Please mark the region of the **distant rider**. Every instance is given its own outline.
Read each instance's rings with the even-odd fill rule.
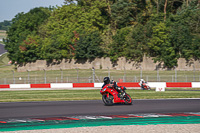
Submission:
[[[120,93],[122,94],[117,97],[122,98],[123,98],[124,94],[125,96],[124,90],[123,92],[121,88],[117,86],[117,84],[113,79],[110,83],[110,78],[109,77],[105,77],[103,81],[104,83],[102,87],[102,89],[105,85],[109,84],[113,85],[114,90],[115,89]]]
[[[144,85],[142,84],[146,82],[145,81],[144,79],[141,79],[139,85],[140,85],[142,90],[144,90]]]

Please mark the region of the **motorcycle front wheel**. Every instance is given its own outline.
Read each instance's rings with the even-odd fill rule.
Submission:
[[[111,95],[110,94],[108,98],[107,95],[102,95],[102,100],[106,106],[109,106],[113,105],[113,96]]]
[[[132,97],[131,99],[130,95],[126,94],[124,97],[125,104],[128,105],[132,105]]]

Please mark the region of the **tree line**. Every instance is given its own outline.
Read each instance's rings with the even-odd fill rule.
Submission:
[[[144,55],[152,57],[155,62],[163,63],[165,67],[170,67],[177,66],[177,60],[180,58],[184,58],[187,60],[200,58],[200,1],[196,0],[75,0],[65,0],[63,5],[52,8],[39,7],[31,10],[27,13],[19,13],[12,19],[10,28],[7,33],[8,35],[5,41],[7,50],[9,53],[8,57],[14,62],[21,63],[33,62],[37,60],[42,59],[49,61],[55,60],[61,60],[65,58],[70,59],[93,59],[99,57],[109,57],[113,62],[117,61],[119,57],[125,57],[129,60],[133,60],[138,62],[142,61]]]
[[[11,21],[5,20],[2,22],[0,22],[0,30],[6,30],[7,31],[11,25]]]

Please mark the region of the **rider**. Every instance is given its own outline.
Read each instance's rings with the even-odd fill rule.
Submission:
[[[142,84],[146,82],[145,81],[144,79],[141,79],[139,85],[140,85],[142,90],[144,90],[144,85]]]
[[[104,83],[102,87],[102,88],[107,84],[109,84],[113,85],[114,89],[115,89],[120,93],[122,94],[118,96],[121,98],[124,98],[122,97],[126,94],[125,93],[121,88],[117,86],[117,84],[113,79],[110,83],[110,78],[109,77],[105,77],[103,81]]]
[[[105,77],[103,80],[104,84],[103,83],[102,89],[106,84],[110,84],[110,78],[109,77]]]

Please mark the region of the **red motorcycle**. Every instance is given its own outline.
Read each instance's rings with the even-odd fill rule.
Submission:
[[[105,105],[109,106],[114,104],[115,103],[123,103],[127,105],[131,105],[132,104],[132,100],[130,96],[131,95],[129,95],[125,92],[126,88],[127,87],[121,86],[120,87],[124,93],[126,94],[122,97],[121,98],[119,93],[115,88],[114,90],[114,86],[110,84],[107,84],[109,85],[105,85],[100,91],[100,94],[102,94],[102,101],[103,101]]]
[[[146,81],[145,83],[144,81],[143,85],[143,89],[146,90],[151,90],[151,88]]]

